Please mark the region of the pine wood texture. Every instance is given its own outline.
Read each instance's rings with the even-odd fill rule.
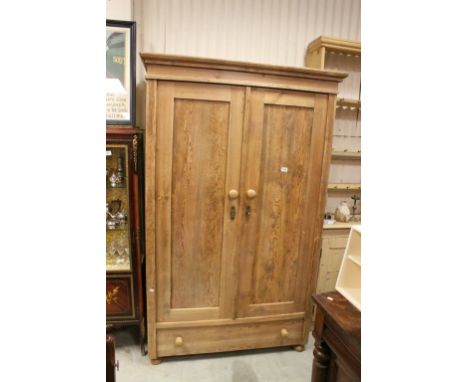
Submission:
[[[228,199],[228,191],[239,186],[239,162],[241,143],[243,108],[243,93],[241,89],[214,85],[161,82],[157,93],[161,108],[157,121],[159,125],[171,127],[158,129],[157,140],[161,155],[157,155],[157,175],[156,198],[157,202],[155,214],[158,219],[156,234],[157,251],[158,286],[158,320],[171,321],[231,317],[233,312],[232,291],[228,286],[233,284],[231,272],[236,249],[237,221],[230,218],[230,207],[238,208],[238,201]]]
[[[336,282],[345,250],[349,235],[349,229],[329,230],[324,229],[322,237],[322,251],[321,255],[319,275],[317,284],[316,293],[321,293],[333,291],[335,288]]]
[[[195,327],[171,329],[158,329],[158,345],[157,352],[160,357],[191,354],[210,353],[224,351],[243,350],[247,349],[294,345],[302,341],[302,334],[303,320],[292,320],[288,321],[280,321],[265,323],[256,323],[216,326]],[[287,336],[282,335],[286,330]]]
[[[333,149],[332,155],[332,159],[340,159],[357,160],[361,160],[361,150],[359,149],[341,149],[335,148],[337,149]]]
[[[198,58],[150,53],[140,53],[145,65],[147,80],[161,80],[206,83],[219,83],[243,86],[254,86],[283,89],[319,92],[329,94],[337,94],[339,82],[346,78],[347,74],[335,71],[328,71],[294,67],[286,67],[252,63],[246,63],[213,59]]]
[[[221,70],[225,72],[233,71],[245,74],[250,73],[266,75],[277,75],[284,76],[291,80],[291,78],[314,79],[323,80],[328,82],[330,81],[338,83],[348,76],[347,74],[334,71],[325,71],[306,68],[281,66],[265,64],[233,61],[216,59],[162,54],[144,52],[140,54],[148,74],[153,73],[157,77],[159,77],[160,66],[167,66],[169,70],[175,71],[179,68],[187,68],[206,69]],[[226,82],[226,78],[218,79],[218,83]]]
[[[306,57],[306,66],[312,68],[325,69],[325,55],[327,52],[344,53],[342,54],[356,55],[360,56],[361,52],[361,45],[360,41],[348,40],[335,38],[331,37],[321,36],[314,40],[308,45]]]
[[[157,81],[150,81],[147,83],[146,106],[146,110],[152,112],[147,112],[146,117],[146,137],[145,141],[146,145],[145,164],[145,228],[146,256],[146,271],[147,315],[147,329],[148,355],[150,359],[156,362],[157,358],[155,345],[156,341],[155,323],[156,321],[156,295],[155,291],[156,281],[156,240],[156,216],[155,212],[156,208],[155,192],[156,182],[156,163],[155,159],[156,147],[156,117],[158,109],[156,101],[157,91]]]
[[[318,266],[318,253],[329,165],[337,86],[344,75],[303,69],[149,54],[141,54],[147,70],[147,85],[146,213],[149,356],[153,360],[168,356],[292,345],[299,346],[306,344],[310,321],[311,278]],[[305,91],[292,90],[299,82],[314,81],[313,86],[301,86]]]
[[[328,190],[332,191],[335,190],[343,190],[356,191],[361,190],[361,185],[357,183],[329,183],[328,186]]]
[[[361,42],[323,36],[319,36],[308,45],[306,56],[305,65],[310,68],[328,70],[341,70],[349,73],[348,77],[340,83],[337,104],[337,119],[334,133],[333,144],[335,151],[330,173],[329,186],[329,192],[326,207],[326,212],[333,212],[341,201],[346,200],[350,205],[354,204],[350,196],[361,191],[360,181],[361,181],[360,171],[361,121],[361,66],[360,62],[361,48]],[[360,213],[360,204],[358,204],[358,213]]]
[[[306,206],[311,190],[307,185],[308,173],[320,174],[321,160],[315,162],[310,160],[315,148],[319,150],[319,158],[323,155],[323,137],[314,141],[312,131],[323,132],[323,128],[314,130],[315,123],[324,125],[314,112],[316,95],[291,93],[253,89],[251,96],[251,110],[249,128],[245,135],[244,146],[244,187],[260,190],[258,197],[250,201],[245,201],[246,207],[252,208],[252,215],[244,220],[242,235],[243,241],[240,253],[240,263],[245,266],[240,278],[239,301],[239,316],[254,316],[298,312],[304,312],[304,287],[298,280],[304,279],[306,270],[305,257],[298,255],[306,251],[308,236],[302,237],[300,228],[308,225],[307,218],[313,214],[311,205]],[[318,143],[320,147],[313,146]]]

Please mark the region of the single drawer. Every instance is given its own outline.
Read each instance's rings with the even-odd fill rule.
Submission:
[[[129,319],[134,318],[133,289],[131,276],[126,277],[122,276],[117,277],[108,275],[106,279],[106,315],[108,320],[113,318],[124,319]]]
[[[156,340],[158,357],[228,351],[296,345],[302,344],[302,339],[303,319],[289,320],[268,322],[252,323],[247,324],[243,323],[237,323],[234,319],[229,325],[225,321],[219,325],[197,327],[165,328],[156,329]]]

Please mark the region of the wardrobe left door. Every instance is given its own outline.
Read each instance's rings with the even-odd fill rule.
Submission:
[[[236,282],[235,269],[237,248],[241,144],[244,109],[244,88],[219,85],[158,81],[155,100],[156,113],[147,134],[154,134],[153,152],[147,152],[147,158],[154,163],[154,173],[146,173],[147,179],[154,176],[154,186],[147,189],[148,197],[154,199],[155,244],[155,290],[156,317],[152,317],[157,322],[169,322],[224,319],[234,317]]]

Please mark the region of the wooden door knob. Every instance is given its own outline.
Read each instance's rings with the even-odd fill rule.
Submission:
[[[183,338],[179,336],[177,337],[176,337],[175,341],[175,345],[178,346],[182,346],[183,344]]]
[[[237,190],[233,189],[231,189],[228,194],[228,195],[230,199],[234,199],[238,198],[239,194],[239,192]]]
[[[289,335],[289,333],[287,329],[282,329],[281,331],[281,335],[283,338],[287,338]]]
[[[255,190],[251,189],[248,189],[246,193],[248,198],[252,199],[256,197],[257,196],[257,192]]]

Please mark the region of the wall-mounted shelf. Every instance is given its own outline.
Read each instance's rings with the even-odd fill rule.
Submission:
[[[352,191],[361,190],[361,185],[357,183],[329,183],[328,185],[328,189],[329,191],[336,190],[348,190]]]
[[[346,109],[352,110],[361,109],[361,101],[356,99],[352,99],[340,98],[337,101],[336,108],[339,109],[348,110]]]
[[[332,159],[343,159],[356,160],[360,160],[361,158],[361,150],[359,149],[333,149],[332,152]]]
[[[326,53],[336,53],[351,56],[360,57],[361,51],[361,43],[358,41],[346,40],[323,36],[320,36],[308,45],[306,59],[306,66],[309,67],[324,69],[325,65],[325,57]]]
[[[333,141],[328,189],[325,211],[332,212],[340,202],[346,200],[350,206],[356,205],[356,212],[360,213],[360,202],[356,202],[352,199],[353,195],[361,195],[361,176],[360,172],[361,156],[360,148],[361,144],[361,41],[346,40],[334,37],[319,36],[308,44],[305,60],[305,66],[316,69],[345,71],[350,75],[339,85],[336,103],[336,114]]]

